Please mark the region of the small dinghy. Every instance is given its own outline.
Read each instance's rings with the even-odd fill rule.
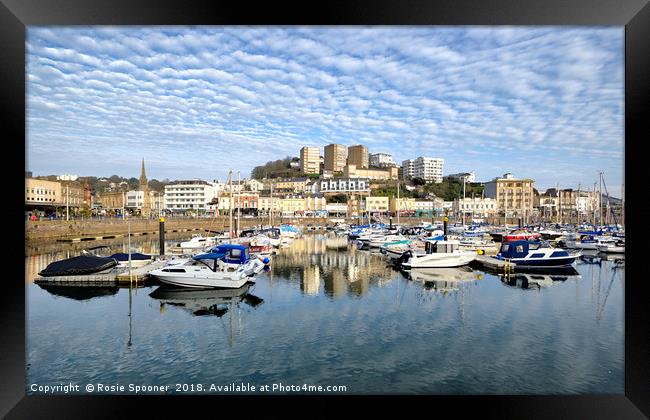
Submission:
[[[43,270],[38,273],[42,277],[62,276],[81,275],[105,273],[113,269],[118,263],[114,258],[106,257],[101,257],[90,255],[82,255],[76,257],[54,262],[50,264]]]

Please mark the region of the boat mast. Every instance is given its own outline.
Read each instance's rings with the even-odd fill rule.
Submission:
[[[400,200],[400,182],[398,179],[397,188],[397,207],[396,205],[397,211],[397,222],[398,228],[400,225],[400,209],[401,205]]]
[[[241,207],[241,186],[240,171],[238,171],[238,193],[237,214],[237,225],[236,223],[237,231],[237,236],[239,235],[240,227]]]
[[[272,219],[273,205],[273,182],[271,182],[270,191],[270,199],[269,218],[269,226],[272,227],[273,227]]]
[[[599,193],[598,197],[599,211],[599,225],[602,225],[602,216],[603,218],[602,211],[602,202],[601,204],[602,196],[602,172],[599,172]]]
[[[465,213],[464,208],[465,200],[466,196],[465,183],[466,178],[463,175],[463,199],[462,214],[462,218],[463,228],[465,225]]]
[[[233,208],[234,202],[232,188],[232,170],[230,170],[229,173],[229,243],[232,243],[233,233],[232,224]]]
[[[557,183],[556,186],[557,205],[556,209],[557,213],[557,224],[560,224],[560,216],[561,204],[561,200],[559,190],[559,183]]]

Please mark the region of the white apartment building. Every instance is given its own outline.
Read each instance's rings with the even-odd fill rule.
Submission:
[[[319,182],[319,193],[370,193],[369,179],[365,178],[334,178],[332,179],[324,179]]]
[[[391,154],[385,153],[377,153],[375,154],[370,154],[369,157],[370,162],[370,166],[379,167],[384,167],[395,166],[395,163]]]
[[[200,210],[207,210],[207,205],[213,198],[217,196],[217,189],[214,183],[210,183],[202,180],[195,179],[193,180],[185,180],[175,181],[165,186],[164,201],[164,205],[165,209],[173,211]]]
[[[404,160],[402,163],[402,170],[403,178],[410,178],[414,177],[414,160],[410,159],[408,160]]]
[[[125,207],[131,209],[141,209],[144,201],[144,191],[128,191],[126,195],[126,203]]]
[[[413,161],[413,173],[412,177],[416,177],[421,178],[428,182],[442,183],[444,159],[439,158],[419,157]]]
[[[454,200],[453,205],[453,212],[456,214],[464,214],[471,216],[483,218],[494,215],[497,211],[497,204],[495,199],[491,198],[485,198],[477,197],[473,198],[467,197],[465,198],[459,198]]]

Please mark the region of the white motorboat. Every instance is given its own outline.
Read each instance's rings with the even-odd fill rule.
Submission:
[[[189,241],[181,242],[179,245],[180,248],[184,250],[191,249],[204,249],[217,243],[217,237],[204,237],[200,234],[194,234]]]
[[[461,251],[459,248],[460,245],[458,241],[438,241],[436,242],[427,242],[425,246],[425,254],[417,254],[411,251],[407,251],[405,261],[400,264],[405,268],[427,268],[450,267],[459,267],[470,263],[475,260],[477,253],[470,251]]]
[[[250,258],[247,248],[240,245],[229,245],[226,253],[212,252],[195,256],[180,264],[168,265],[148,273],[164,283],[182,287],[203,288],[240,288],[249,281],[249,277],[253,276],[263,270],[266,265],[263,261],[257,258]]]
[[[598,252],[609,253],[625,253],[625,244],[624,240],[623,240],[613,238],[609,240],[602,240],[597,246]]]

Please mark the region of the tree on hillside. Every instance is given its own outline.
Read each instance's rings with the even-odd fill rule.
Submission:
[[[413,186],[421,186],[426,184],[426,181],[422,178],[418,177],[414,177],[411,181]]]

